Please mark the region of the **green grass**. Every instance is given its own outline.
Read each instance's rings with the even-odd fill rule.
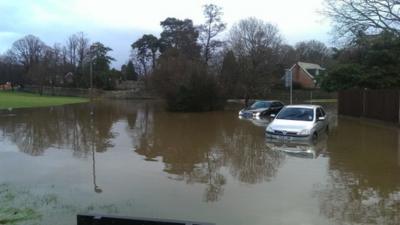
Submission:
[[[69,104],[86,102],[89,100],[85,98],[73,97],[47,96],[41,96],[37,94],[26,93],[20,92],[0,91],[0,109],[17,108],[23,108],[40,107],[53,106]]]

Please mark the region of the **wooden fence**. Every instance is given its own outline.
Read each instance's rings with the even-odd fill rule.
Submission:
[[[353,89],[351,90],[340,91],[338,94],[338,113],[342,115],[346,115],[356,117],[362,117],[380,120],[384,121],[391,122],[399,123],[400,110],[400,106],[399,102],[400,100],[400,90],[383,90]]]

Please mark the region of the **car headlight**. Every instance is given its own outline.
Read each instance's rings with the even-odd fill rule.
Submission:
[[[252,114],[257,117],[259,117],[261,114],[261,112],[257,112],[257,113]]]
[[[267,126],[266,131],[272,133],[274,133],[274,130],[269,126]]]
[[[300,134],[298,135],[309,135],[310,134],[310,130],[308,129],[304,129],[298,133]]]

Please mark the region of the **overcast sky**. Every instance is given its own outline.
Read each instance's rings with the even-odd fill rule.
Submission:
[[[278,26],[287,43],[294,44],[299,41],[314,39],[330,44],[330,38],[328,33],[330,29],[328,21],[317,12],[322,9],[324,0],[207,0],[87,0],[0,0],[0,53],[4,53],[12,44],[16,40],[28,34],[36,35],[47,44],[52,45],[56,42],[64,44],[68,36],[82,30],[92,42],[99,41],[115,50],[110,54],[117,60],[113,65],[118,67],[129,59],[130,45],[139,37],[145,33],[151,33],[158,36],[161,30],[159,23],[167,17],[175,17],[181,19],[189,18],[193,20],[195,25],[203,22],[202,5],[211,3],[221,6],[224,12],[223,19],[228,24],[228,30],[235,23],[241,19],[249,17],[255,17],[274,24]]]

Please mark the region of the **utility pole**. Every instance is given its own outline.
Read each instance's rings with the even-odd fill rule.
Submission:
[[[93,59],[91,55],[90,58],[90,102],[92,102],[93,98],[93,68],[91,67],[93,67],[92,63],[93,65]]]
[[[291,70],[288,70],[288,74],[290,78],[290,104],[292,104],[293,100],[293,74]]]
[[[285,86],[288,87],[289,85],[289,94],[290,104],[294,103],[293,102],[293,74],[291,70],[290,69],[286,69],[285,72]]]
[[[285,77],[284,75],[285,79],[284,78],[285,82],[285,86],[286,88],[289,87],[289,94],[290,104],[292,104],[293,86],[293,80],[292,82],[293,78],[292,71],[289,69],[285,69]]]

